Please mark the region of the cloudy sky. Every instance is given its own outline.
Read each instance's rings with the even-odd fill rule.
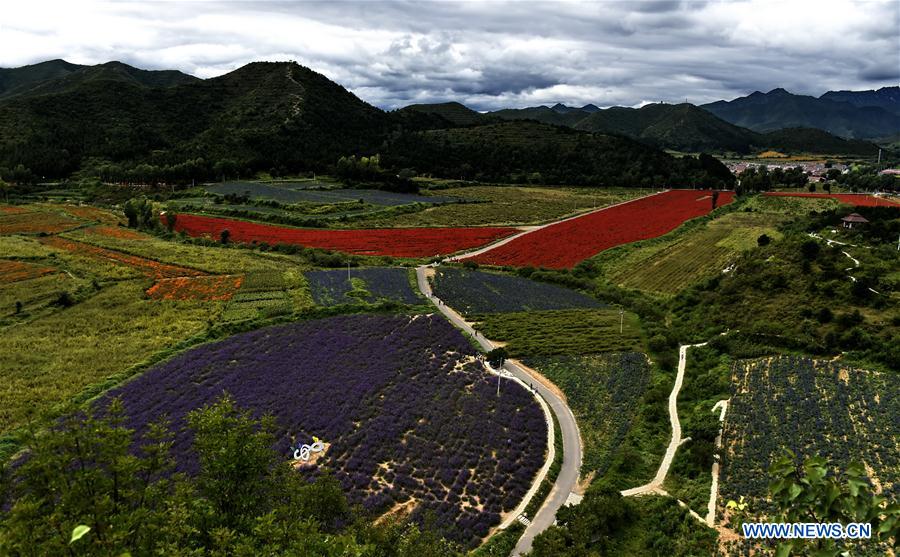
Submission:
[[[480,110],[556,103],[636,106],[655,101],[700,103],[783,87],[793,92],[817,95],[832,89],[868,89],[900,83],[900,0],[729,1],[477,2],[64,2],[25,1],[5,3],[0,11],[0,67],[13,67],[56,58],[87,65],[116,59],[145,69],[177,69],[204,78],[220,75],[255,60],[294,60],[334,79],[370,103],[389,110],[415,102],[459,101]]]

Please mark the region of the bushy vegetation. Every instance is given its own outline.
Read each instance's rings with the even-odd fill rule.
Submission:
[[[672,499],[660,497],[624,498],[614,489],[598,484],[589,489],[580,505],[561,508],[557,516],[557,525],[549,528],[535,539],[532,557],[552,557],[562,555],[573,557],[587,557],[595,555],[622,557],[638,555],[663,555],[677,557],[687,557],[713,555],[716,550],[716,532],[702,526]]]
[[[626,311],[622,316],[619,310],[611,309],[565,310],[536,311],[494,314],[478,314],[470,317],[477,323],[475,328],[487,338],[505,343],[508,351],[513,357],[554,355],[559,354],[583,354],[633,350],[642,348],[640,322],[635,314]]]
[[[642,406],[651,402],[647,396],[651,381],[651,365],[644,354],[631,352],[600,355],[576,356],[557,356],[525,359],[524,363],[533,368],[549,379],[565,393],[567,401],[577,420],[583,444],[582,474],[625,488],[648,481],[657,467],[663,451],[665,428],[659,427],[659,435],[653,435],[653,424],[643,423],[638,448],[630,443],[633,426],[645,418],[642,414]],[[645,447],[652,447],[655,442],[657,450],[644,453]]]
[[[0,553],[7,555],[122,555],[127,554],[256,555],[347,554],[406,557],[458,555],[458,549],[434,534],[396,519],[376,525],[351,509],[337,481],[325,474],[312,483],[297,474],[271,447],[274,438],[271,419],[257,420],[226,398],[191,413],[187,420],[194,437],[190,449],[200,463],[196,476],[173,474],[172,429],[162,419],[151,426],[141,438],[140,450],[133,450],[134,430],[128,428],[121,404],[112,404],[102,416],[71,416],[51,431],[28,438],[28,455],[13,468],[0,505]]]

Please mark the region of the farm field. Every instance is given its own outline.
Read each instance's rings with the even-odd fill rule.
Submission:
[[[0,372],[0,435],[23,425],[30,419],[39,419],[41,415],[68,401],[90,386],[103,381],[203,330],[211,312],[221,311],[209,302],[151,302],[144,298],[145,280],[118,282],[102,289],[77,304],[6,329],[0,337],[0,352],[3,364]]]
[[[31,211],[26,209],[26,212],[11,212],[0,213],[0,234],[23,234],[56,233],[72,229],[82,225],[81,221],[65,214],[60,210],[39,210]]]
[[[567,355],[531,358],[526,358],[523,362],[549,379],[565,393],[567,401],[577,420],[583,444],[582,474],[592,474],[602,479],[617,460],[622,459],[621,449],[639,415],[639,408],[650,383],[651,369],[647,358],[643,353],[627,352],[578,356]],[[642,470],[644,477],[650,478],[658,465],[658,457],[665,451],[661,443],[659,449],[648,462],[629,462],[630,467]]]
[[[413,305],[422,304],[426,301],[413,289],[411,270],[407,268],[356,268],[351,271],[349,280],[347,270],[342,269],[309,271],[305,273],[313,299],[317,305],[326,306],[360,303],[373,303],[384,300]]]
[[[231,242],[265,242],[269,244],[284,243],[341,251],[363,255],[384,255],[396,257],[430,257],[480,246],[509,235],[516,231],[511,228],[489,227],[341,230],[306,229],[283,227],[230,219],[182,214],[177,217],[175,228],[192,236],[207,236],[218,240],[223,230],[229,230]]]
[[[176,428],[183,424],[186,413],[229,393],[238,405],[259,414],[272,413],[277,422],[276,449],[290,459],[294,442],[310,442],[313,435],[322,439],[328,448],[316,464],[299,470],[314,477],[321,465],[327,466],[340,481],[351,501],[381,514],[398,503],[413,502],[412,519],[421,520],[430,512],[451,537],[469,547],[477,544],[523,496],[544,459],[547,431],[542,411],[528,391],[512,383],[500,398],[495,395],[493,377],[484,371],[464,335],[438,316],[383,315],[379,316],[343,316],[261,329],[187,351],[111,392],[100,403],[121,396],[131,427],[142,433],[159,415],[168,414]],[[175,437],[173,448],[180,470],[195,471],[197,464],[186,457],[191,439],[184,432]]]
[[[302,182],[298,183],[303,187],[292,187],[284,183],[225,182],[227,183],[205,186],[206,191],[220,195],[232,194],[237,195],[248,194],[251,199],[270,199],[284,203],[300,203],[304,202],[321,203],[361,202],[373,205],[390,206],[397,206],[415,203],[452,203],[458,200],[448,196],[426,196],[367,189],[348,189],[340,188],[314,189]]]
[[[437,269],[431,280],[433,293],[456,310],[464,314],[477,314],[581,308],[600,308],[606,306],[595,299],[578,291],[513,275],[449,267],[442,267]]]
[[[470,316],[469,320],[477,322],[475,328],[487,338],[504,343],[506,348],[513,357],[541,356],[561,354],[573,355],[606,352],[641,350],[642,341],[638,316],[625,311],[623,332],[620,334],[620,312],[616,309],[573,309],[568,310],[534,311],[497,314],[478,314]]]
[[[709,213],[712,209],[711,192],[698,190],[671,190],[549,226],[522,236],[473,258],[477,263],[495,265],[528,266],[555,268],[568,268],[607,249],[626,243],[657,237],[674,229],[686,221]],[[730,203],[733,198],[733,192],[721,192],[718,201],[719,207]]]
[[[0,284],[9,283],[25,280],[33,279],[55,272],[55,268],[17,261],[0,259]]]
[[[868,207],[879,206],[894,206],[900,208],[900,201],[864,194],[841,194],[789,192],[766,192],[762,195],[772,197],[796,197],[814,199],[833,199],[845,204]]]
[[[725,422],[723,445],[726,451],[721,474],[720,513],[723,502],[743,495],[755,499],[764,497],[767,491],[766,469],[783,448],[789,448],[801,458],[820,454],[842,470],[853,460],[863,460],[875,485],[895,499],[900,491],[900,434],[896,418],[900,413],[900,390],[894,376],[854,368],[841,363],[796,356],[782,356],[737,362],[732,371],[732,396]],[[753,509],[764,513],[766,509]]]
[[[781,234],[777,229],[778,225],[786,219],[782,216],[755,212],[736,212],[723,215],[709,222],[685,231],[680,230],[636,246],[625,246],[620,250],[613,250],[598,257],[603,263],[604,270],[611,279],[621,286],[656,293],[671,295],[704,278],[715,276],[726,271],[740,253],[757,247],[757,239],[764,234],[773,240],[779,239]]]
[[[433,190],[422,192],[428,196],[435,195],[460,199],[464,203],[446,204],[426,208],[413,213],[366,217],[352,221],[351,227],[434,227],[522,225],[539,224],[558,219],[574,213],[617,203],[647,194],[649,190],[633,189],[562,188],[476,185]]]

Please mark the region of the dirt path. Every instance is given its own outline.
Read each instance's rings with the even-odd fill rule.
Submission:
[[[705,522],[709,527],[715,527],[715,514],[718,491],[718,482],[720,466],[719,462],[719,458],[718,454],[712,466],[710,494]],[[725,417],[729,402],[727,398],[716,403],[711,411],[715,412],[718,408],[720,412],[719,418],[720,426],[719,432],[715,441],[715,445],[717,450],[721,449],[724,424]]]
[[[672,431],[671,438],[662,461],[653,480],[644,485],[622,491],[622,496],[637,496],[651,493],[666,494],[662,487],[677,450],[684,441],[681,436],[681,427],[677,409],[677,397],[682,385],[686,366],[687,348],[705,346],[707,342],[691,345],[681,345],[679,349],[679,363],[675,383],[669,397],[668,406]]]
[[[587,215],[602,211],[641,199],[666,192],[662,190],[659,192],[654,192],[648,195],[634,198],[610,205],[579,213],[572,216],[544,224],[531,227],[521,232],[507,237],[478,249],[453,256],[448,258],[448,261],[458,261],[477,256],[504,245],[522,236],[556,224],[583,217]]]

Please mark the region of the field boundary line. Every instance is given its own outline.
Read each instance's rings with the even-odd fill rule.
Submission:
[[[531,228],[501,239],[491,244],[466,252],[446,258],[447,261],[459,261],[481,255],[521,237],[554,225],[584,217],[623,205],[652,197],[664,193],[670,190],[662,190],[645,195],[637,197],[610,205],[591,210],[575,215],[540,225]]]

